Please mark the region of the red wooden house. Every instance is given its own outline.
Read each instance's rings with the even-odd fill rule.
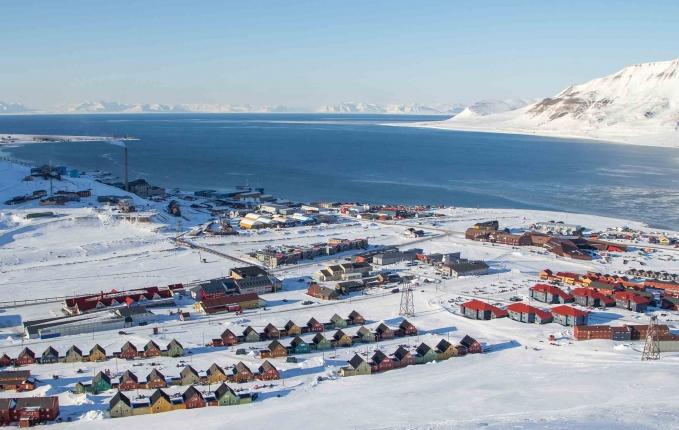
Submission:
[[[361,314],[354,310],[349,314],[348,319],[348,321],[350,325],[361,325],[365,324],[365,319]]]
[[[154,368],[146,377],[146,388],[151,389],[156,389],[163,388],[167,387],[167,383],[165,377],[161,372]]]
[[[309,321],[308,321],[306,326],[309,332],[320,332],[324,331],[324,325],[312,317]]]
[[[392,339],[393,339],[395,335],[394,331],[385,324],[381,323],[376,329],[376,333],[378,337],[379,340]]]
[[[404,320],[400,323],[398,333],[399,336],[412,336],[417,335],[417,329],[415,325],[406,320]]]
[[[204,397],[201,392],[197,390],[194,386],[190,386],[182,395],[183,401],[186,409],[201,408],[206,407],[206,402]]]
[[[20,352],[15,361],[16,366],[21,366],[28,365],[36,363],[35,354],[33,351],[26,347]]]
[[[134,373],[129,370],[126,370],[119,379],[118,389],[122,391],[136,390],[136,389],[140,388],[137,377]]]
[[[373,373],[377,372],[381,372],[390,370],[394,368],[394,361],[380,350],[379,350],[373,354],[370,365]]]
[[[395,367],[404,367],[410,365],[414,365],[416,361],[414,356],[408,349],[403,346],[399,346],[399,348],[393,353],[394,359],[394,363]]]
[[[225,345],[230,346],[238,344],[238,336],[234,334],[231,330],[227,329],[221,334],[221,336],[222,344]]]
[[[249,368],[249,367],[242,362],[238,362],[234,367],[233,372],[233,380],[238,383],[249,382],[254,380],[254,376],[253,372]]]
[[[6,367],[11,365],[12,361],[10,357],[6,354],[2,354],[4,355],[0,356],[0,367]]]
[[[271,323],[269,323],[264,329],[263,333],[266,339],[279,339],[281,336],[280,330],[277,328]]]
[[[267,360],[260,365],[258,369],[258,373],[257,378],[263,380],[276,380],[280,379],[280,375],[278,370]]]
[[[467,353],[482,353],[483,351],[482,345],[478,341],[471,337],[466,334],[460,342],[461,346],[465,347]]]
[[[161,348],[152,340],[150,340],[144,347],[144,357],[157,357],[161,355]]]
[[[119,354],[119,358],[126,359],[131,360],[129,359],[134,359],[138,357],[139,353],[135,345],[128,341],[123,345]]]

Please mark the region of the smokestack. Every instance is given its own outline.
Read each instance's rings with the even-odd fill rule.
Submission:
[[[129,191],[128,176],[128,149],[126,145],[124,147],[124,181],[125,191]]]

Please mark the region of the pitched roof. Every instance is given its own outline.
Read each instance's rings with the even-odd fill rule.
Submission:
[[[401,345],[394,353],[395,358],[399,360],[403,360],[404,358],[410,354],[410,352],[408,349]]]
[[[235,365],[234,369],[239,373],[244,373],[242,372],[248,373],[252,373],[248,366],[241,361],[240,361]]]
[[[572,298],[569,294],[557,287],[552,285],[546,284],[536,284],[529,289],[539,292],[546,293],[553,295],[558,296],[565,300]]]
[[[134,382],[138,382],[138,378],[137,377],[132,371],[128,370],[126,370],[120,377],[120,381],[122,381],[130,379],[134,381]]]
[[[171,399],[170,399],[169,395],[162,390],[160,389],[156,389],[156,391],[151,395],[150,399],[150,403],[152,404],[156,403],[159,399],[163,398],[164,399],[169,403],[171,403]]]
[[[386,360],[389,360],[389,357],[380,350],[378,350],[373,354],[372,359],[372,361],[378,364]]]
[[[195,375],[198,375],[198,373],[191,365],[187,365],[181,370],[180,375],[183,376],[188,373]]]
[[[500,317],[508,315],[506,311],[502,309],[485,302],[475,299],[469,301],[462,304],[461,306],[465,308],[483,312],[488,311],[492,312],[496,317]]]
[[[376,332],[381,334],[382,333],[394,331],[382,322],[381,325],[380,323],[376,329]]]
[[[524,314],[530,314],[530,313],[534,314],[540,318],[545,319],[551,316],[550,312],[541,309],[524,303],[516,302],[518,303],[513,303],[507,306],[507,311],[517,312]]]
[[[425,343],[422,343],[417,347],[416,352],[422,356],[423,356],[433,350]]]
[[[265,360],[259,367],[259,369],[258,369],[260,373],[263,373],[267,371],[272,370],[277,371],[277,370],[274,365],[267,360]]]
[[[365,363],[365,361],[360,355],[356,354],[347,362],[351,365],[351,367],[355,369],[359,367],[361,364]]]
[[[323,341],[328,341],[322,333],[318,333],[312,338],[313,343],[317,344]]]
[[[205,400],[201,392],[197,390],[194,386],[190,385],[182,394],[182,398],[183,398],[185,402],[193,397],[197,397],[201,399],[201,400]]]
[[[551,308],[551,313],[565,316],[578,317],[586,317],[590,312],[580,310],[566,305],[562,305]]]
[[[622,300],[629,301],[633,302],[637,304],[649,304],[651,301],[651,299],[647,297],[633,292],[628,290],[624,291],[619,291],[614,293],[615,300]]]
[[[452,344],[445,339],[441,339],[438,344],[437,343],[436,349],[441,352],[444,352],[449,349],[452,345]]]
[[[119,390],[111,399],[109,402],[109,408],[113,408],[114,406],[120,402],[121,402],[125,403],[128,407],[132,407],[131,404],[130,399],[121,392]]]
[[[217,399],[221,399],[222,397],[228,393],[229,393],[235,396],[236,394],[234,390],[226,384],[222,383],[215,391],[215,395]]]
[[[144,350],[147,351],[152,348],[160,350],[160,348],[153,340],[149,340],[144,347]]]
[[[79,355],[82,355],[82,352],[77,346],[73,345],[68,349],[66,354],[73,353],[75,353]]]
[[[208,369],[206,373],[209,375],[216,374],[224,374],[224,370],[218,365],[215,363],[213,363]]]
[[[168,343],[167,348],[169,349],[173,347],[177,347],[181,349],[183,349],[183,347],[181,343],[175,339],[173,339]]]
[[[460,342],[460,345],[465,346],[463,347],[469,348],[475,344],[479,343],[477,340],[467,335],[465,335]]]
[[[155,369],[152,369],[150,373],[147,375],[146,380],[148,382],[152,380],[157,379],[165,380],[165,376],[158,370],[154,368]]]

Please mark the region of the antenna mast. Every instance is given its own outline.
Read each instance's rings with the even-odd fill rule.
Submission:
[[[402,290],[399,315],[411,317],[415,315],[412,284],[409,281],[403,288]]]
[[[644,348],[641,359],[642,361],[653,360],[660,360],[660,355],[659,332],[657,322],[657,316],[653,315],[650,320],[649,324],[645,343]]]

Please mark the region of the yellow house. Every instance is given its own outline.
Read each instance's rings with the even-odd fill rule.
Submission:
[[[174,408],[173,404],[169,396],[162,389],[158,389],[150,396],[150,405],[151,413],[159,413],[172,411]]]
[[[103,361],[107,360],[107,358],[105,350],[99,345],[97,344],[90,350],[88,358],[89,362]]]

